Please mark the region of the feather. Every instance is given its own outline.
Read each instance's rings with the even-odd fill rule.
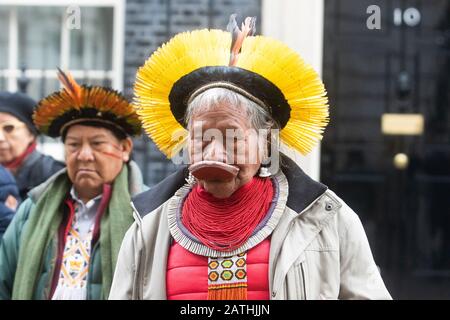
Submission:
[[[132,128],[133,134],[139,134],[141,130],[141,124],[137,114],[136,114],[132,105],[128,102],[126,98],[116,91],[111,89],[97,86],[89,87],[85,86],[81,86],[75,81],[70,73],[65,73],[58,68],[58,77],[64,87],[62,90],[53,93],[41,100],[38,104],[33,114],[34,123],[41,132],[55,137],[55,133],[49,132],[50,127],[55,120],[74,110],[80,110],[84,108],[92,108],[96,109],[101,113],[108,113],[113,115],[118,119],[125,119],[128,125]]]
[[[256,17],[247,17],[242,24],[241,31],[238,27],[236,20],[236,14],[231,14],[227,29],[232,35],[232,41],[231,45],[229,66],[235,66],[237,62],[242,45],[244,41],[247,36],[253,36],[256,31]]]
[[[227,29],[227,31],[231,33],[232,37],[231,49],[233,46],[236,41],[239,34],[239,28],[237,24],[236,18],[237,14],[232,14],[231,16],[230,14],[229,22],[226,29]],[[231,50],[230,48],[230,52]]]
[[[256,36],[247,39],[243,44],[237,66],[258,73],[276,85],[283,93],[291,108],[290,118],[286,126],[281,130],[280,135],[281,140],[304,155],[310,152],[322,137],[322,133],[329,122],[328,102],[324,85],[316,71],[299,56],[296,52],[280,41],[262,36]]]
[[[169,95],[174,83],[183,76],[205,65],[212,66],[227,65],[229,60],[229,51],[231,40],[230,34],[220,30],[208,30],[204,29],[178,34],[154,53],[138,71],[134,88],[134,99],[133,103],[147,133],[162,152],[169,158],[173,157],[182,147],[187,137],[187,132],[177,121],[170,110]]]
[[[64,87],[67,92],[72,98],[77,106],[81,106],[82,102],[81,97],[82,96],[81,92],[82,90],[80,86],[75,80],[69,72],[65,73],[59,68],[57,68],[58,70],[58,75],[57,73],[58,78]]]
[[[237,26],[235,15],[231,15],[228,27],[229,32],[218,30],[197,30],[178,34],[152,54],[138,71],[134,88],[134,99],[133,104],[146,132],[165,155],[169,158],[173,157],[187,140],[187,132],[176,120],[170,108],[169,95],[175,82],[189,73],[199,68],[209,66],[227,66],[231,61],[238,67],[257,73],[270,81],[279,88],[291,107],[290,119],[280,133],[281,140],[289,146],[304,154],[309,153],[322,137],[322,133],[329,122],[328,103],[324,86],[318,74],[294,51],[280,41],[262,36],[246,36],[254,34],[254,18],[247,18],[240,31]]]

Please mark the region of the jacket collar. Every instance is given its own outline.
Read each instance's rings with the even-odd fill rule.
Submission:
[[[30,190],[27,195],[35,204],[41,196],[54,181],[60,176],[64,174],[66,174],[67,170],[68,169],[64,168],[58,171],[45,181],[39,185]]]
[[[299,214],[310,205],[314,201],[322,195],[328,188],[323,184],[314,180],[305,173],[295,162],[285,155],[281,153],[281,169],[287,178],[289,187],[289,193],[287,202],[287,206]]]
[[[312,179],[307,175],[303,171],[295,162],[285,155],[281,154],[281,169],[287,178],[289,187],[287,206],[299,214],[315,200],[327,190],[326,186]],[[177,190],[185,184],[189,172],[187,166],[182,166],[175,172],[149,190],[133,198],[132,201],[137,211],[142,218],[159,207],[173,196]]]
[[[149,213],[156,209],[173,196],[178,189],[182,187],[185,183],[189,173],[188,168],[185,164],[176,171],[163,180],[159,183],[152,187],[147,191],[140,194],[132,198],[132,202],[137,212],[142,218]]]

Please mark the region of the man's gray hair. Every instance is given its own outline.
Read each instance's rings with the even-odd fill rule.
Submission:
[[[212,88],[198,95],[188,106],[185,117],[185,123],[188,129],[190,128],[192,118],[195,113],[201,112],[205,112],[216,106],[223,105],[228,105],[235,106],[245,111],[251,122],[253,127],[255,130],[266,129],[266,130],[275,129],[278,127],[270,114],[262,107],[240,94],[229,89],[221,88]]]

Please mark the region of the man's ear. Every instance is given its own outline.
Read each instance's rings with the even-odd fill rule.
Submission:
[[[129,137],[126,138],[121,141],[121,142],[123,150],[122,151],[122,158],[124,162],[128,162],[130,160],[130,156],[133,148],[133,142],[131,138]]]

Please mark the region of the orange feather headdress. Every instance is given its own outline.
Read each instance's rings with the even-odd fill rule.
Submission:
[[[69,126],[74,124],[86,122],[97,123],[119,131],[126,135],[132,136],[140,134],[141,130],[141,125],[137,115],[132,106],[123,95],[116,91],[111,89],[98,86],[91,86],[79,85],[74,79],[70,73],[65,73],[58,68],[58,77],[64,88],[50,95],[39,101],[37,106],[33,115],[33,119],[36,126],[42,133],[52,137],[62,136]]]

